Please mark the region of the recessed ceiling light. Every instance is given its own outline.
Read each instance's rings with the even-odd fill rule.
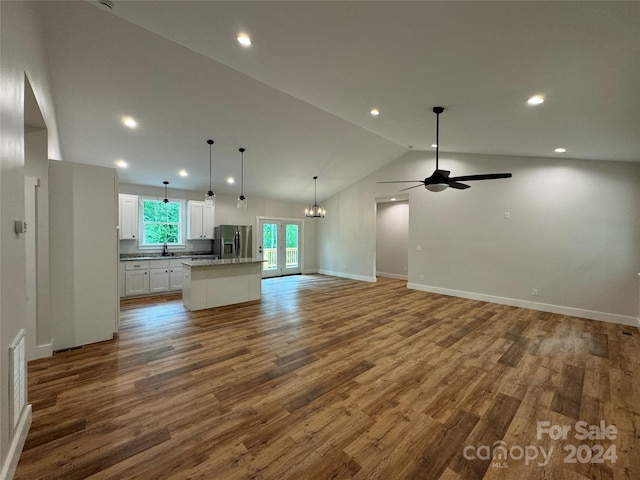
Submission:
[[[228,177],[226,180],[228,184],[233,184],[235,183],[235,179],[232,177]]]
[[[251,38],[245,33],[241,33],[237,36],[237,40],[242,46],[247,47],[251,46],[252,44]]]
[[[394,197],[390,198],[390,201],[396,201],[396,199],[397,198]]]
[[[379,115],[380,113],[378,109],[375,108],[370,111],[370,113],[373,117],[374,115],[374,117]]]
[[[431,145],[432,148],[437,148],[438,146],[438,145],[434,143],[434,144]]]
[[[544,97],[543,97],[539,95],[535,95],[537,96],[533,96],[527,100],[527,103],[530,105],[538,105],[544,103]]]
[[[137,126],[137,122],[131,117],[127,116],[122,119],[123,124],[130,128],[134,128]]]
[[[559,147],[554,149],[554,152],[559,153],[565,153],[566,151],[566,149],[562,147]]]
[[[188,172],[185,170],[183,169],[178,172],[181,177],[186,177],[188,176]]]
[[[115,162],[115,163],[118,167],[122,168],[126,168],[128,167],[128,163],[124,160],[120,159]]]

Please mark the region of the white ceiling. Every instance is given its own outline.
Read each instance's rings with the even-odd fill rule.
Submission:
[[[63,152],[66,160],[109,166],[122,157],[131,165],[120,173],[121,182],[160,186],[168,179],[171,187],[207,191],[209,166],[208,138],[214,138],[213,159],[214,192],[238,195],[240,186],[228,186],[224,180],[240,173],[239,147],[245,147],[245,194],[249,196],[307,202],[313,199],[313,175],[318,175],[318,200],[324,199],[406,153],[410,147],[431,151],[435,133],[434,105],[447,108],[441,119],[441,151],[554,158],[554,147],[565,147],[570,158],[640,162],[640,2],[372,2],[116,1],[112,11],[94,2],[44,2],[41,6]],[[250,34],[254,43],[248,50],[235,41],[240,31]],[[132,131],[119,122],[123,115],[132,115],[140,124]],[[537,107],[526,105],[526,99],[535,94],[545,95],[546,103]],[[375,119],[368,114],[374,106],[382,113]],[[177,175],[182,167],[190,173],[185,179]]]

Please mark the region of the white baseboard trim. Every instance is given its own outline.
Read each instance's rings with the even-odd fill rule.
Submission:
[[[318,270],[316,269],[303,269],[302,272],[302,274],[306,275],[313,274],[317,274],[318,272]]]
[[[602,321],[630,326],[640,328],[640,323],[638,318],[634,317],[569,307],[528,301],[469,292],[412,283],[408,283],[407,287],[412,289],[464,298],[511,306],[526,308],[541,311],[589,319]]]
[[[318,273],[326,275],[344,278],[361,281],[364,281],[373,283],[377,282],[377,277],[370,277],[358,275],[349,274],[341,272],[336,272],[319,269]]]
[[[36,346],[36,350],[35,355],[33,358],[29,358],[28,361],[32,360],[49,357],[53,355],[53,347],[52,343],[48,343],[50,344],[40,345]]]
[[[404,275],[391,273],[381,272],[376,272],[376,275],[379,277],[389,278],[401,280],[408,280],[408,275]]]
[[[9,480],[13,478],[20,458],[21,453],[25,443],[32,419],[32,404],[27,404],[22,415],[17,427],[7,455],[6,460],[0,472],[0,480]]]

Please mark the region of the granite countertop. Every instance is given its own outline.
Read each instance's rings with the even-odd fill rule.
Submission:
[[[192,254],[190,255],[170,255],[164,256],[160,255],[140,256],[122,256],[118,259],[121,261],[136,261],[159,260],[165,260],[178,259],[180,260],[196,258],[197,259],[208,259],[210,260],[218,257],[211,254]]]
[[[255,258],[243,258],[221,259],[192,258],[190,259],[184,259],[181,263],[188,266],[196,267],[222,266],[227,265],[248,264],[255,263],[261,263],[267,261]]]

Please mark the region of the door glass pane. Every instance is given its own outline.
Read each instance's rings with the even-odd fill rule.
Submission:
[[[263,228],[263,259],[268,261],[263,262],[263,270],[276,270],[278,263],[277,251],[278,235],[278,231],[277,224],[273,223],[264,223]]]
[[[299,226],[296,224],[287,224],[285,229],[286,231],[286,268],[297,268],[299,263],[299,254],[298,242],[299,234]]]

